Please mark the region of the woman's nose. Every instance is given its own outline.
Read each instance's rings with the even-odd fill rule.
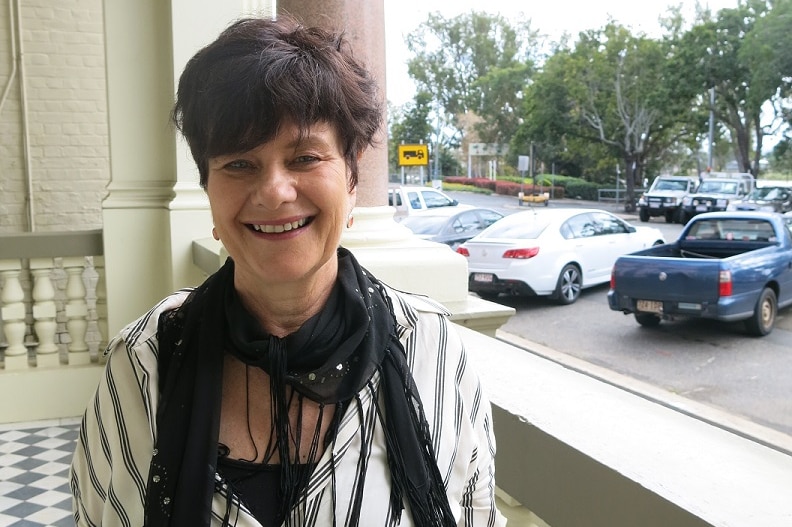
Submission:
[[[252,191],[252,199],[254,204],[271,210],[275,210],[283,204],[290,202],[295,200],[297,195],[296,186],[296,178],[287,170],[282,167],[270,167],[261,169],[255,181],[255,185]]]

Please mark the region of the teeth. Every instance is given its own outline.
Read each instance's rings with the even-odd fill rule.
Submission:
[[[291,230],[296,229],[305,225],[306,221],[304,218],[299,220],[281,225],[260,225],[256,224],[252,225],[253,229],[259,232],[270,233],[280,233]]]

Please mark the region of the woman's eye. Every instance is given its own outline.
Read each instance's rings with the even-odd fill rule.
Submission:
[[[307,155],[301,155],[296,157],[295,159],[295,163],[302,164],[310,163],[314,162],[318,160],[318,157],[317,157],[313,155],[309,155],[305,154]]]
[[[235,160],[225,164],[225,168],[233,170],[242,170],[251,168],[252,164],[244,160]]]

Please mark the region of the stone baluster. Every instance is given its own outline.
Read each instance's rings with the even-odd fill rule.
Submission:
[[[93,259],[94,268],[97,274],[97,280],[95,292],[96,298],[96,304],[97,326],[100,334],[99,351],[99,363],[105,362],[104,352],[108,342],[108,321],[107,294],[105,274],[105,264],[103,256],[94,256]]]
[[[59,349],[55,341],[57,327],[56,318],[57,311],[55,300],[55,291],[51,279],[52,270],[54,266],[52,258],[35,258],[30,260],[30,267],[34,282],[32,291],[34,328],[38,342],[38,346],[36,350],[37,367],[60,367]]]
[[[5,351],[5,370],[17,370],[29,368],[27,349],[24,343],[26,328],[25,316],[24,293],[20,282],[21,262],[15,259],[0,260],[0,276],[2,280],[2,290],[0,298],[1,311],[6,342],[8,346]]]
[[[86,342],[86,336],[88,324],[88,308],[86,300],[87,291],[83,279],[83,273],[85,269],[85,257],[64,257],[63,266],[67,275],[65,312],[67,320],[66,327],[71,342],[68,346],[68,365],[82,365],[90,363],[90,355],[88,346]]]

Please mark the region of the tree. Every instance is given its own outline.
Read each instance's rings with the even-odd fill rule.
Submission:
[[[474,11],[448,20],[438,13],[431,13],[426,21],[407,38],[408,47],[414,55],[408,62],[408,71],[420,92],[432,93],[432,120],[436,125],[438,143],[446,147],[459,143],[464,132],[462,117],[470,113],[478,116],[476,130],[481,141],[507,143],[519,124],[519,109],[522,89],[528,81],[533,70],[532,56],[536,45],[536,33],[531,31],[529,22],[518,23],[515,27],[502,17]]]
[[[431,111],[432,98],[428,92],[419,91],[415,96],[413,101],[405,104],[401,109],[390,109],[388,113],[389,117],[389,160],[392,168],[398,166],[398,144],[431,144],[433,130],[429,118]]]
[[[588,168],[612,173],[618,159],[622,165],[626,183],[626,210],[634,210],[634,189],[642,180],[646,167],[673,143],[695,136],[696,127],[680,125],[688,122],[691,92],[670,82],[669,59],[673,52],[673,40],[666,41],[652,40],[642,35],[634,36],[624,26],[611,22],[602,29],[583,32],[573,50],[556,52],[526,92],[525,122],[517,137],[541,136],[553,138],[564,146],[567,158],[572,144],[589,149],[593,144],[601,145],[598,160],[587,159]]]
[[[774,83],[761,63],[765,56],[762,37],[753,30],[758,19],[767,16],[768,4],[762,0],[748,0],[734,8],[720,10],[714,19],[707,19],[696,25],[681,38],[685,61],[680,61],[679,66],[687,71],[690,81],[697,84],[702,95],[714,88],[715,94],[715,103],[711,109],[717,122],[727,130],[731,140],[734,154],[741,171],[758,173],[763,139],[768,130],[762,124],[763,105],[776,93],[777,87],[771,88]],[[743,44],[752,37],[751,49],[742,50]],[[708,97],[702,97],[702,105],[709,105]],[[777,42],[772,45],[783,47],[783,42]],[[784,40],[789,41],[788,35]]]

